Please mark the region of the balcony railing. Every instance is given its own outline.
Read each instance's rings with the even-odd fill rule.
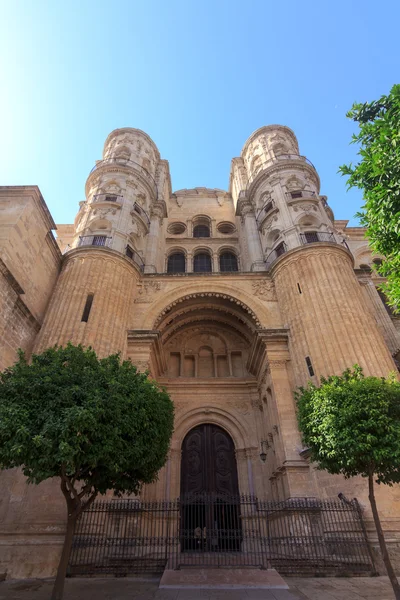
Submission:
[[[134,261],[139,267],[142,272],[144,269],[144,262],[142,258],[137,251],[132,248],[128,245],[127,244],[125,251],[125,255],[130,259]]]
[[[121,202],[123,198],[123,196],[121,195],[109,193],[101,193],[93,196],[93,202]]]
[[[144,219],[148,226],[150,226],[150,219],[146,211],[136,202],[135,202],[133,206],[133,211],[135,211],[137,213]]]
[[[345,246],[349,250],[348,244],[345,239],[338,241],[333,233],[325,232],[307,232],[303,233],[300,233],[300,237],[302,245],[307,244],[321,242],[326,242]]]
[[[87,246],[110,247],[112,242],[112,237],[103,235],[91,235],[89,236],[80,236],[79,238],[78,247]]]
[[[333,233],[327,232],[307,232],[303,233],[300,233],[300,240],[302,245],[303,245],[321,242],[326,242],[343,246],[350,251],[347,243],[345,239],[338,241]],[[266,259],[265,263],[268,270],[276,260],[282,255],[287,252],[289,248],[287,246],[285,242],[281,242],[277,247],[272,250]]]
[[[249,177],[247,188],[248,189],[253,181],[255,180],[259,173],[268,168],[279,161],[286,160],[296,160],[300,161],[309,165],[315,169],[315,168],[311,161],[304,156],[296,154],[281,154],[262,163],[254,174]]]
[[[296,190],[294,191],[286,192],[287,198],[290,200],[300,198],[313,198],[317,197],[315,191],[305,190]]]
[[[282,255],[287,252],[288,248],[285,242],[281,242],[276,248],[271,251],[267,258],[265,262],[267,269]]]
[[[263,219],[269,212],[275,208],[275,204],[274,200],[270,199],[264,205],[259,212],[256,218],[257,222]]]
[[[131,160],[120,158],[108,158],[97,162],[95,166],[92,168],[91,173],[104,166],[111,165],[118,165],[131,168],[139,172],[147,181],[152,188],[155,198],[157,198],[158,192],[156,183],[154,179],[150,173],[143,166],[136,162]]]

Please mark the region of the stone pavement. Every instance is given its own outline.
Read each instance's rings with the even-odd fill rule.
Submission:
[[[140,581],[128,578],[120,579],[111,578],[105,579],[75,578],[66,580],[64,600],[393,600],[394,596],[387,577],[370,578],[285,578],[290,587],[289,590],[216,590],[199,589],[195,590],[158,590],[158,581]],[[0,600],[49,600],[53,582],[49,580],[20,580],[0,582]]]

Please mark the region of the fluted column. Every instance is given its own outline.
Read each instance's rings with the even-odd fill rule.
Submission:
[[[140,277],[138,270],[133,263],[115,251],[104,248],[87,247],[70,251],[64,258],[64,263],[41,329],[35,345],[34,352],[39,352],[54,345],[66,345],[69,341],[86,346],[92,346],[100,357],[119,352],[126,356],[127,334],[129,316],[136,292],[138,278]],[[84,318],[89,295],[93,298],[89,310]]]
[[[296,386],[303,385],[312,377],[317,384],[321,375],[339,374],[356,363],[363,367],[366,375],[387,376],[389,372],[395,370],[394,362],[376,323],[371,316],[353,269],[352,257],[342,246],[330,244],[320,244],[310,247],[301,247],[286,254],[278,260],[272,270],[280,309],[283,320],[290,330],[290,352]],[[315,377],[309,373],[305,357],[310,358]]]
[[[253,204],[244,197],[239,199],[237,210],[237,214],[241,215],[241,220],[244,227],[244,231],[248,250],[250,266],[251,271],[265,271],[265,264],[263,258],[263,254],[260,237],[257,225]]]
[[[157,273],[157,253],[159,246],[160,229],[161,227],[164,215],[164,210],[162,204],[158,202],[158,203],[152,205],[150,219],[150,224],[149,233],[147,237],[146,253],[145,258],[145,264],[144,273]]]
[[[396,329],[386,309],[370,276],[366,276],[359,280],[360,282],[362,291],[370,309],[372,317],[375,319],[377,324],[392,355],[395,355],[400,349],[400,334]]]

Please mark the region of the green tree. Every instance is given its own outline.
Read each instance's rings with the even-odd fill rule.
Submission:
[[[0,466],[3,470],[20,466],[29,483],[37,484],[49,478],[58,477],[67,507],[67,526],[64,544],[52,595],[52,600],[61,600],[74,529],[78,517],[95,499],[98,494],[103,494],[110,489],[118,496],[125,493],[137,494],[143,484],[155,481],[159,470],[165,463],[173,429],[174,409],[170,397],[144,374],[138,372],[130,361],[121,361],[118,354],[100,360],[91,348],[70,345],[66,347],[55,347],[33,356],[29,364],[21,351],[17,363],[0,374]]]
[[[331,376],[326,379],[322,377],[320,388],[310,383],[307,388],[300,388],[296,394],[299,427],[303,436],[303,442],[310,450],[311,460],[315,461],[319,469],[323,469],[332,474],[342,474],[346,478],[360,475],[368,479],[369,498],[383,559],[397,600],[400,600],[400,587],[390,561],[379,517],[374,491],[374,483],[390,485],[400,482],[400,384],[394,375],[387,379],[364,376],[361,368],[356,364],[352,370],[348,369],[340,376]]]
[[[364,104],[355,103],[346,116],[359,124],[359,131],[352,136],[352,143],[359,144],[360,161],[355,165],[342,165],[339,170],[342,174],[348,176],[348,187],[356,187],[363,190],[365,203],[361,212],[356,215],[367,228],[372,249],[386,257],[382,264],[377,269],[381,275],[387,277],[387,283],[382,286],[387,296],[390,305],[400,307],[400,84],[393,86],[388,96],[383,96],[378,100]]]

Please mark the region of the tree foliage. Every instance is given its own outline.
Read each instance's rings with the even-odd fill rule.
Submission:
[[[387,283],[383,288],[391,305],[400,307],[400,84],[393,86],[389,94],[369,103],[355,103],[346,116],[359,124],[359,131],[352,136],[352,143],[359,144],[360,161],[355,165],[344,165],[340,167],[340,172],[348,177],[348,186],[362,189],[364,193],[364,205],[359,215],[362,224],[368,228],[368,237],[374,251],[387,257],[377,269],[381,275],[387,277]]]
[[[173,406],[169,396],[128,361],[121,362],[118,354],[99,360],[94,351],[70,344],[64,348],[50,348],[40,355],[34,355],[30,365],[22,352],[18,362],[0,375],[0,467],[4,469],[21,466],[30,483],[39,483],[47,478],[65,475],[100,493],[112,488],[116,494],[137,493],[143,483],[151,483],[165,462],[173,427]]]
[[[78,516],[96,497],[110,489],[117,495],[128,493],[137,494],[144,483],[152,483],[157,477],[157,473],[165,463],[173,429],[174,409],[170,396],[145,374],[139,373],[130,361],[121,361],[117,354],[99,360],[93,350],[70,344],[66,347],[55,347],[33,356],[29,364],[21,351],[17,363],[0,374],[0,468],[21,467],[29,482],[37,484],[49,478],[59,477],[62,491],[66,500],[68,518],[66,539],[58,573],[53,598],[61,598],[74,525]]]
[[[298,410],[298,419],[304,442],[310,449],[313,460],[318,463],[319,468],[324,469],[333,474],[343,474],[346,478],[358,475],[368,477],[372,465],[378,482],[389,484],[400,481],[400,384],[395,378],[385,379],[374,377],[364,377],[360,366],[355,366],[353,370],[347,370],[340,376],[331,376],[326,379],[322,377],[320,388],[309,382],[307,389],[302,388],[296,393]]]
[[[391,485],[400,482],[400,383],[394,374],[387,379],[374,377],[364,377],[362,369],[356,365],[352,369],[348,369],[340,376],[321,377],[321,384],[319,388],[310,382],[307,388],[300,388],[296,395],[299,427],[302,433],[304,443],[309,449],[311,458],[319,469],[323,469],[332,474],[341,474],[347,478],[358,475],[368,478],[369,497],[383,558],[395,593],[396,599],[400,599],[400,588],[394,573],[387,550],[374,495],[374,479],[379,483]]]

